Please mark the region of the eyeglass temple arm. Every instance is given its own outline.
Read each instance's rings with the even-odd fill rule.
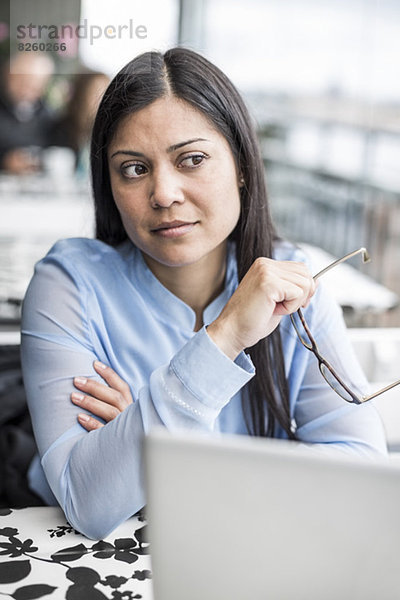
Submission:
[[[362,257],[363,263],[368,263],[371,259],[366,248],[362,247],[357,250],[350,253],[335,261],[320,271],[315,275],[313,277],[314,281],[320,277],[333,268],[339,264],[348,260],[354,256],[358,254],[362,253]]]
[[[366,396],[363,396],[362,401],[362,403],[366,402],[378,396],[395,387],[400,384],[400,380],[399,380],[395,382],[370,395]]]

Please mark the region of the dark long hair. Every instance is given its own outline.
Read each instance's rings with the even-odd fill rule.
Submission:
[[[158,99],[169,94],[186,101],[206,116],[229,143],[239,172],[243,176],[244,185],[241,189],[241,212],[238,223],[231,236],[236,243],[239,282],[257,257],[271,257],[273,242],[277,237],[271,220],[265,184],[264,169],[257,138],[250,116],[240,95],[228,78],[216,67],[199,54],[184,48],[173,48],[164,53],[148,52],[135,58],[122,69],[111,82],[104,95],[95,120],[92,136],[91,161],[96,220],[96,238],[115,246],[127,238],[120,216],[113,199],[107,160],[107,148],[122,118],[143,108]],[[261,436],[275,436],[277,423],[285,430],[289,438],[293,438],[289,406],[289,396],[279,327],[273,333],[247,350],[256,368],[256,375],[247,386],[243,395],[243,409],[249,433]]]

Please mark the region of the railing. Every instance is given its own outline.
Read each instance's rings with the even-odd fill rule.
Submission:
[[[266,158],[265,162],[270,202],[274,219],[280,233],[295,242],[304,242],[318,246],[335,256],[341,256],[361,246],[367,246],[373,261],[367,266],[356,265],[358,269],[400,295],[400,192],[381,189],[375,185],[356,180],[351,180],[317,169],[311,169],[276,158]],[[365,325],[400,325],[400,309],[385,315],[366,317]]]

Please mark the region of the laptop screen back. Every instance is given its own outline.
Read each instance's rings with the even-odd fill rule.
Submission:
[[[154,581],[155,600],[325,600],[390,600],[400,598],[400,470],[386,462],[378,464],[348,457],[322,457],[315,448],[306,448],[294,443],[237,436],[229,436],[217,439],[206,436],[182,435],[174,436],[163,430],[150,433],[145,443],[149,528]]]

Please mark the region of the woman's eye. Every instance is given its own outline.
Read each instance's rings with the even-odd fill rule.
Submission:
[[[147,172],[147,168],[141,163],[131,163],[123,165],[122,164],[121,170],[123,175],[128,178],[137,178],[146,173]]]
[[[203,161],[207,158],[206,155],[202,154],[195,154],[186,157],[181,160],[179,164],[180,167],[185,167],[194,168],[200,166]]]

